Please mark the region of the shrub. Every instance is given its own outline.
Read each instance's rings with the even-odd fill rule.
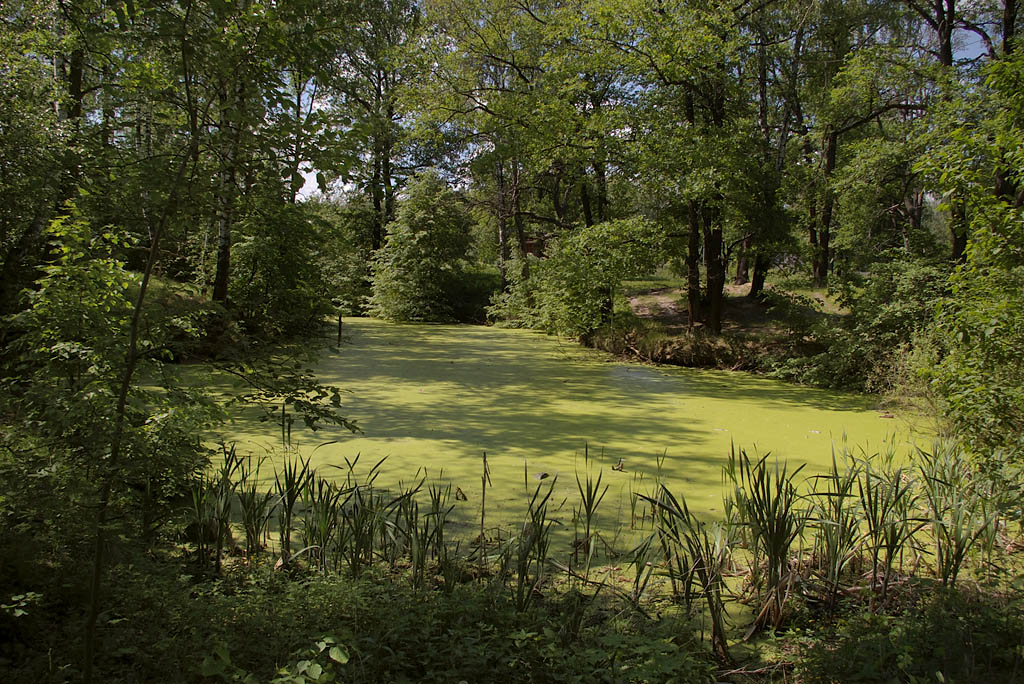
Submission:
[[[798,668],[801,680],[808,683],[931,682],[1003,682],[1020,681],[1024,655],[1024,621],[1020,596],[1008,601],[969,594],[939,591],[902,615],[859,613],[840,623],[831,638],[815,642],[804,649]]]
[[[470,245],[470,216],[455,193],[450,191],[437,173],[423,173],[410,181],[406,196],[401,203],[384,247],[379,251],[373,266],[373,292],[370,302],[371,314],[393,321],[428,321],[441,322],[455,320],[460,303],[458,299],[465,274],[466,259]]]
[[[812,343],[810,354],[785,360],[776,366],[776,375],[824,387],[860,391],[885,391],[907,350],[931,325],[939,302],[946,290],[946,273],[944,269],[925,263],[897,259],[876,264],[867,273],[856,275],[841,285],[837,300],[849,313],[842,316],[814,314],[814,303],[806,298],[785,298],[774,294],[772,300],[777,310],[789,321],[795,336],[808,338]]]
[[[510,284],[508,291],[497,297],[489,311],[495,317],[518,325],[543,329],[549,332],[583,338],[588,336],[611,319],[616,292],[622,280],[649,272],[657,265],[658,253],[663,237],[659,228],[642,217],[607,222],[579,229],[552,243],[550,255],[545,259],[528,258],[529,269],[524,269],[522,263],[514,263],[509,270]]]

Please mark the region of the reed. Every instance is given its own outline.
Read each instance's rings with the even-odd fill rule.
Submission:
[[[557,478],[553,478],[543,494],[544,484],[538,484],[529,503],[526,519],[519,535],[510,539],[508,546],[512,552],[505,555],[505,563],[514,562],[515,570],[514,600],[517,611],[522,612],[528,609],[535,599],[545,575],[545,569],[550,549],[552,520],[548,517],[548,506]]]
[[[343,491],[315,473],[308,479],[302,493],[303,512],[302,527],[302,542],[304,547],[310,549],[310,556],[323,574],[328,572],[328,552],[334,540],[338,526],[340,502]]]
[[[733,494],[737,517],[752,555],[751,582],[757,593],[761,607],[748,635],[767,627],[778,628],[783,619],[784,610],[794,576],[790,569],[793,544],[800,538],[808,517],[807,511],[799,505],[801,500],[795,481],[803,466],[789,473],[786,465],[777,463],[768,464],[769,454],[753,461],[743,449],[733,449],[727,464],[726,476],[733,484]]]
[[[881,462],[881,468],[870,459],[863,459],[863,468],[858,481],[858,495],[866,531],[865,540],[872,564],[871,583],[871,609],[876,609],[876,595],[883,605],[887,598],[896,559],[902,555],[906,546],[914,542],[914,536],[923,522],[913,514],[917,500],[916,487],[910,468],[891,466],[891,459],[875,459]]]
[[[238,469],[238,480],[237,493],[242,523],[246,538],[246,556],[251,560],[263,548],[267,538],[269,522],[276,508],[276,502],[272,491],[261,490],[259,482],[260,469],[265,461],[265,456],[254,460],[252,456],[248,456]]]
[[[813,503],[809,523],[816,531],[814,539],[814,556],[818,572],[824,583],[823,597],[829,613],[835,612],[843,576],[849,564],[856,556],[861,536],[861,512],[855,487],[860,478],[862,468],[857,462],[849,457],[845,450],[841,454],[844,468],[840,468],[839,459],[833,449],[831,470],[828,475],[815,476],[813,493],[810,497]]]
[[[678,549],[675,557],[688,559],[681,582],[685,604],[692,609],[698,599],[703,598],[711,624],[712,649],[722,662],[730,661],[725,623],[726,613],[725,601],[726,591],[725,573],[730,564],[731,556],[730,548],[733,541],[730,528],[720,523],[707,524],[698,520],[688,507],[684,497],[676,498],[663,484],[657,498],[651,501],[657,511],[658,527],[665,539]]]
[[[931,451],[917,450],[918,463],[935,551],[936,574],[944,586],[954,586],[969,551],[995,523],[994,511],[990,513],[979,491],[971,484],[970,467],[962,450],[953,442],[936,442]]]
[[[581,551],[583,555],[583,575],[588,578],[596,547],[594,542],[596,534],[595,523],[598,509],[608,489],[608,484],[602,489],[602,474],[599,470],[595,479],[589,467],[589,454],[585,447],[585,466],[587,470],[582,481],[578,472],[575,476],[578,492],[580,496],[580,505],[574,508],[574,521],[576,525],[573,556],[578,567]],[[579,522],[583,527],[583,536],[579,535]]]
[[[279,502],[277,507],[279,524],[279,532],[281,548],[281,561],[283,565],[288,565],[291,557],[291,538],[293,523],[297,503],[312,476],[309,458],[303,459],[297,452],[292,456],[286,450],[281,471],[275,470],[275,487]]]

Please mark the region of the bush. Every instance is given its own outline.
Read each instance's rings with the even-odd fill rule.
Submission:
[[[550,256],[545,259],[529,258],[527,269],[521,262],[513,262],[509,269],[509,290],[496,297],[489,311],[492,316],[512,324],[580,338],[586,337],[611,320],[616,292],[624,278],[637,277],[654,269],[663,237],[657,226],[641,218],[634,218],[607,222],[583,228],[552,243]]]
[[[771,296],[773,305],[791,325],[793,336],[811,341],[810,354],[785,360],[776,366],[775,374],[802,382],[837,389],[860,391],[885,391],[896,374],[894,370],[916,338],[930,328],[939,302],[945,294],[947,274],[943,268],[925,263],[898,259],[873,265],[869,272],[857,275],[842,284],[837,297],[839,304],[850,311],[844,316],[829,316],[814,312],[817,308],[809,298]]]
[[[328,286],[319,260],[316,246],[323,240],[323,227],[314,222],[312,214],[305,206],[281,203],[272,197],[256,201],[254,208],[241,224],[242,236],[234,248],[230,298],[250,332],[274,336],[300,336],[319,329],[325,315],[332,310]]]
[[[342,682],[449,681],[568,682],[712,681],[713,662],[690,623],[669,616],[657,622],[642,618],[621,618],[611,606],[593,604],[578,632],[567,630],[566,612],[574,597],[551,596],[529,611],[519,613],[507,595],[494,593],[486,582],[460,585],[451,593],[417,591],[382,574],[355,582],[337,577],[297,580],[269,569],[239,570],[218,581],[198,584],[175,572],[175,565],[145,562],[120,569],[113,604],[104,633],[106,658],[99,669],[107,681],[269,681],[279,673],[299,674],[315,665]],[[33,650],[19,649],[20,667],[1,674],[10,682],[43,682],[50,667],[70,669],[77,655],[74,631],[41,639]],[[45,625],[46,614],[36,611],[30,618],[38,629]],[[18,637],[28,634],[27,622]],[[47,648],[63,644],[49,655]]]
[[[470,245],[470,216],[455,193],[450,190],[436,173],[423,173],[409,182],[406,196],[400,204],[395,221],[389,225],[389,234],[373,265],[373,292],[370,302],[370,313],[391,321],[424,321],[441,322],[457,320],[456,312],[461,306],[459,296],[465,274],[466,259]]]
[[[802,682],[815,683],[964,682],[1009,682],[1021,680],[1024,663],[1024,614],[1020,597],[1007,601],[953,592],[939,592],[904,614],[895,616],[866,613],[856,614],[840,624],[831,638],[815,642],[803,650],[798,669]]]

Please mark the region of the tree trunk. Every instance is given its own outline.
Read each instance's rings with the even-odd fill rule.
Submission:
[[[757,255],[754,260],[753,274],[751,282],[751,287],[747,297],[759,299],[764,289],[766,277],[770,264],[770,260],[765,256]]]
[[[954,200],[951,205],[950,214],[951,250],[951,258],[954,263],[963,263],[965,260],[968,235],[968,227],[965,208],[963,202]]]
[[[1002,34],[1002,48],[1003,56],[1008,56],[1013,53],[1015,46],[1015,37],[1018,9],[1018,0],[1004,0],[1003,5]]]
[[[703,212],[703,220],[706,272],[706,281],[709,306],[708,326],[713,334],[720,334],[722,329],[723,301],[723,292],[726,279],[726,267],[723,252],[723,232],[718,220],[719,216],[719,210],[706,207]]]
[[[749,258],[750,250],[752,246],[753,238],[747,238],[741,243],[736,265],[734,284],[738,285],[742,285],[749,282],[750,259]]]
[[[386,109],[386,126],[383,134],[382,157],[382,175],[384,202],[384,215],[383,227],[386,235],[386,226],[394,219],[395,211],[395,184],[393,176],[394,172],[392,156],[394,152],[394,141],[392,137],[391,125],[394,115],[394,108],[389,105]]]
[[[229,138],[224,150],[224,157],[218,175],[217,202],[217,228],[218,232],[215,275],[214,279],[212,299],[223,304],[227,304],[230,269],[230,257],[237,175],[237,160],[240,142],[240,123],[232,121],[231,113],[240,103],[240,97],[229,103],[227,85],[221,91],[220,131]]]
[[[835,198],[831,183],[831,176],[836,166],[837,144],[837,133],[830,125],[826,130],[823,146],[824,156],[822,173],[823,181],[823,199],[822,210],[818,220],[817,235],[812,228],[811,242],[813,250],[812,266],[814,283],[818,287],[824,287],[827,283],[830,258],[830,234],[833,215]]]
[[[688,240],[686,261],[687,271],[687,298],[688,326],[691,330],[701,318],[700,301],[699,242],[700,238],[699,209],[697,201],[691,200],[688,204]]]
[[[373,171],[369,189],[375,217],[371,239],[371,246],[374,251],[379,250],[383,245],[384,239],[385,212],[382,185],[382,159],[379,147],[379,143],[375,140],[373,158]]]
[[[588,188],[588,179],[586,173],[583,173],[580,183],[580,198],[586,227],[594,226],[594,220]]]
[[[501,281],[501,290],[505,291],[508,285],[507,272],[507,263],[510,257],[510,253],[508,241],[508,221],[509,209],[504,177],[504,164],[500,161],[496,166],[497,197],[496,204],[496,216],[498,228],[498,265]]]
[[[593,167],[595,173],[597,196],[597,221],[603,223],[609,219],[608,214],[609,203],[608,199],[607,182],[605,167],[603,163],[594,163]]]

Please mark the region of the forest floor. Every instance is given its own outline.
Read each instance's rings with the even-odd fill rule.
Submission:
[[[723,333],[741,333],[759,336],[772,336],[781,333],[768,305],[748,297],[750,284],[740,285],[727,284],[725,288],[723,326]],[[639,291],[628,297],[630,307],[639,318],[653,320],[664,324],[666,332],[673,334],[682,334],[688,326],[688,314],[686,308],[686,287],[665,286]]]
[[[699,321],[691,329],[688,319],[685,284],[678,278],[660,274],[648,279],[624,282],[625,303],[637,320],[636,325],[615,335],[597,336],[593,341],[594,346],[625,356],[653,362],[695,367],[756,370],[764,370],[774,359],[814,350],[803,349],[809,341],[803,333],[812,323],[830,319],[835,322],[845,313],[824,289],[813,289],[809,283],[783,279],[765,286],[766,297],[758,300],[748,297],[750,285],[726,284],[724,293],[722,335],[706,334],[705,324]]]

